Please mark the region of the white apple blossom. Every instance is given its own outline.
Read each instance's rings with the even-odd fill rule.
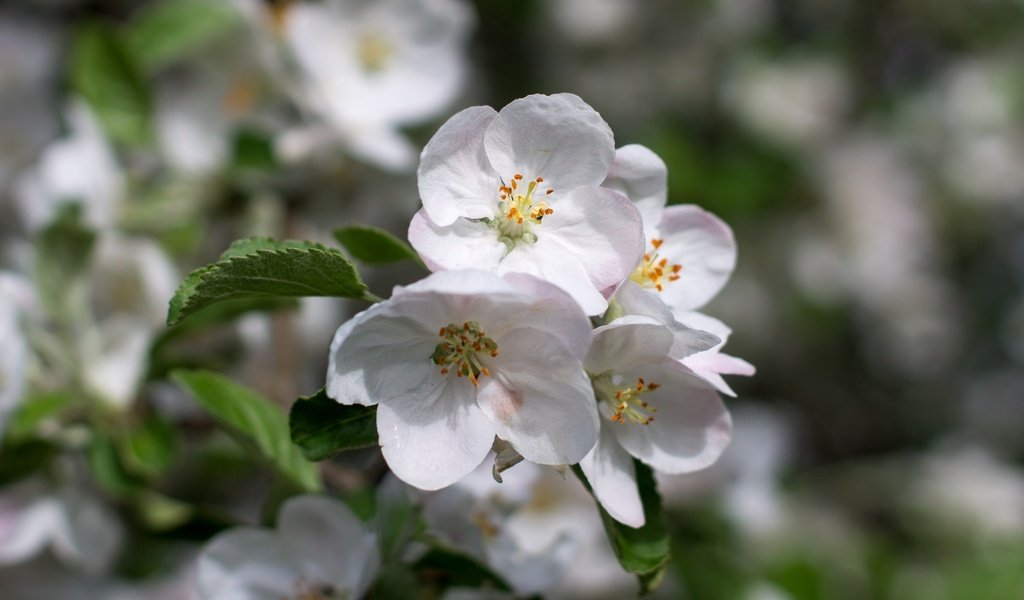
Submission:
[[[674,474],[692,472],[709,466],[720,456],[731,438],[731,419],[716,391],[681,363],[669,357],[675,336],[671,330],[653,319],[627,315],[595,330],[593,343],[584,364],[592,380],[601,416],[601,431],[597,444],[580,463],[596,497],[613,518],[633,527],[643,526],[645,520],[636,482],[634,456],[657,471]]]
[[[728,281],[736,262],[736,247],[731,228],[715,216],[694,205],[665,206],[667,195],[667,167],[657,155],[643,146],[629,145],[618,149],[608,177],[603,185],[622,191],[635,203],[642,217],[648,247],[640,263],[631,276],[616,292],[616,299],[624,314],[651,317],[669,327],[677,335],[671,354],[726,394],[736,395],[720,375],[754,375],[754,367],[745,361],[720,352],[732,330],[720,321],[696,311],[714,297]],[[718,341],[699,348],[695,343],[707,344],[713,337]],[[695,336],[695,331],[705,331],[705,336]]]
[[[88,274],[92,320],[85,324],[77,341],[84,382],[88,391],[114,407],[124,408],[134,400],[148,364],[149,346],[158,332],[163,330],[167,304],[174,293],[179,278],[173,265],[162,249],[150,240],[107,233],[100,237],[94,250]]]
[[[600,291],[617,286],[633,272],[642,253],[641,215],[623,194],[598,185],[606,178],[615,153],[612,132],[599,114],[574,94],[533,95],[511,102],[499,112],[482,105],[459,112],[440,128],[423,151],[417,179],[424,208],[413,217],[408,239],[431,269],[477,268],[501,273],[524,272],[543,278],[566,290],[591,316],[605,312],[608,303]]]
[[[327,123],[327,131],[319,124],[289,132],[280,142],[285,155],[300,153],[303,148],[332,138],[357,156],[391,170],[411,169],[416,155],[411,143],[397,130],[400,126],[422,122],[439,114],[460,92],[467,69],[464,49],[473,19],[468,6],[459,0],[385,0],[374,2],[355,0],[329,0],[321,3],[305,2],[293,4],[281,15],[283,40],[300,72],[291,92],[300,107]]]
[[[391,298],[357,315],[338,330],[331,345],[326,393],[342,404],[378,405],[377,427],[385,461],[400,479],[422,489],[439,489],[453,483],[477,467],[488,453],[496,436],[511,443],[525,459],[542,464],[574,464],[595,444],[598,422],[593,392],[581,364],[591,340],[590,322],[572,299],[557,287],[532,276],[512,273],[503,277],[485,271],[455,270],[435,273],[410,286],[396,288]]]
[[[120,523],[107,507],[89,494],[80,489],[69,487],[53,489],[40,480],[30,479],[0,491],[0,565],[18,564],[33,558],[49,547],[62,562],[79,570],[90,573],[100,573],[108,568],[120,547],[123,535]]]
[[[3,352],[0,352],[0,439],[5,429],[8,417],[21,403],[25,395],[28,363],[28,344],[22,329],[20,310],[17,301],[7,288],[5,274],[0,273],[0,340],[3,340]]]
[[[24,225],[33,232],[49,224],[64,204],[77,203],[82,205],[85,222],[96,229],[109,228],[114,224],[124,187],[123,177],[113,149],[95,118],[83,102],[75,100],[68,108],[66,115],[71,135],[55,142],[45,149],[37,165],[16,180],[14,186],[14,198]]]
[[[381,564],[376,535],[368,532],[362,522],[341,502],[322,496],[308,495],[289,499],[279,511],[276,530],[248,527],[235,528],[219,534],[208,543],[199,557],[197,581],[200,597],[210,600],[277,600],[283,598],[361,598],[372,583]]]

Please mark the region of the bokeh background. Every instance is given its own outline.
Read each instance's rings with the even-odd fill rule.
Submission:
[[[673,565],[661,596],[676,598],[1024,599],[1024,45],[1024,4],[1017,0],[646,0],[479,0],[471,4],[464,83],[444,110],[403,130],[417,152],[444,119],[467,105],[500,105],[530,93],[577,92],[611,124],[618,145],[640,142],[656,151],[669,166],[669,203],[695,203],[732,225],[741,253],[734,279],[706,310],[734,328],[728,351],[757,365],[757,376],[730,380],[739,398],[727,400],[737,423],[733,446],[718,466],[694,475],[660,480],[673,532]],[[158,242],[182,273],[213,260],[233,239],[250,235],[329,240],[331,228],[348,223],[372,224],[401,235],[418,203],[414,173],[390,171],[344,152],[323,152],[283,162],[270,141],[280,122],[296,116],[272,107],[280,91],[253,78],[264,76],[229,27],[161,67],[142,71],[124,109],[130,115],[138,94],[158,135],[135,135],[129,121],[111,145],[122,173],[119,229]],[[244,499],[268,487],[241,459],[209,440],[211,427],[163,380],[171,367],[195,363],[223,370],[282,402],[320,388],[330,334],[358,306],[318,300],[297,311],[245,317],[240,323],[177,337],[155,348],[140,405],[180,418],[183,454],[200,447],[205,471],[179,468],[153,485],[169,496],[258,509]],[[83,28],[127,29],[148,2],[51,0],[0,4],[0,265],[24,272],[36,238],[17,207],[18,179],[39,165],[41,153],[69,131],[68,102],[82,94],[80,43]],[[129,535],[135,560],[121,559],[118,576],[138,579],[165,574],[174,555],[142,533]],[[196,158],[211,143],[204,138],[178,152],[171,139],[192,135],[178,120],[212,93],[222,111],[200,129],[221,132],[215,158]],[[420,277],[413,266],[366,270],[376,291]],[[608,598],[631,595],[630,580],[591,572],[581,563],[579,581],[606,582]],[[0,568],[0,590],[40,576]],[[591,597],[599,592],[566,583],[558,595]],[[191,522],[193,543],[213,530]]]

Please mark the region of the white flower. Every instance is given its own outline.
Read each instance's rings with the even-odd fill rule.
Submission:
[[[595,330],[593,343],[584,365],[592,379],[601,417],[601,432],[597,444],[580,463],[598,500],[615,519],[636,528],[644,524],[644,515],[638,492],[632,456],[659,471],[674,474],[691,472],[707,467],[718,458],[729,442],[731,431],[730,417],[716,392],[682,364],[668,356],[674,340],[673,331],[654,320],[642,317],[627,316]]]
[[[643,240],[639,215],[626,196],[598,185],[605,179],[614,156],[613,134],[597,112],[573,94],[559,94],[551,96],[534,95],[511,102],[498,113],[486,105],[461,111],[442,126],[423,151],[417,179],[424,208],[413,217],[408,240],[432,269],[478,268],[502,273],[521,272],[541,277],[565,289],[591,316],[604,312],[608,303],[600,291],[617,286],[634,270],[642,253]]]
[[[327,378],[327,394],[343,404],[378,405],[377,427],[384,457],[398,478],[421,489],[437,489],[450,485],[477,467],[488,453],[496,436],[511,443],[526,459],[543,464],[574,464],[594,445],[598,424],[593,392],[581,365],[591,339],[590,323],[573,299],[551,284],[524,274],[497,275],[481,271],[460,270],[435,273],[412,285],[395,289],[392,298],[357,315],[339,329],[332,343]]]
[[[694,205],[665,206],[667,168],[658,156],[644,146],[630,145],[618,149],[605,186],[620,190],[634,201],[642,217],[648,248],[628,281],[617,289],[616,298],[624,314],[651,317],[672,329],[676,335],[676,341],[670,353],[724,393],[735,396],[721,374],[754,375],[754,367],[741,359],[720,352],[731,331],[724,323],[695,311],[712,299],[728,281],[736,262],[736,247],[731,228],[715,216]],[[711,335],[696,336],[695,329]]]
[[[95,320],[87,324],[77,339],[84,383],[89,391],[114,407],[125,408],[133,401],[142,382],[148,362],[149,347],[157,333],[163,330],[167,304],[172,296],[179,280],[172,262],[155,243],[143,238],[131,238],[108,232],[99,238],[91,260],[89,273],[90,303]]]
[[[108,569],[121,543],[122,533],[120,524],[108,508],[89,495],[78,489],[67,488],[51,490],[39,480],[28,480],[0,491],[0,565],[16,564],[29,560],[49,546],[62,562],[85,572],[97,573]]]
[[[110,228],[114,224],[124,185],[123,178],[113,150],[96,120],[84,103],[77,101],[68,108],[67,117],[71,135],[50,145],[43,153],[36,167],[22,176],[15,182],[14,197],[22,219],[27,228],[34,231],[46,226],[52,221],[61,206],[71,203],[81,203],[86,224],[98,229]]]
[[[3,340],[3,350],[0,354],[0,437],[2,437],[9,416],[21,403],[24,397],[26,385],[26,372],[28,364],[28,345],[21,326],[18,303],[7,288],[5,275],[0,272],[0,340]]]
[[[201,597],[210,600],[276,600],[283,598],[361,598],[370,585],[381,565],[376,536],[368,532],[361,521],[343,504],[327,497],[308,495],[289,499],[279,512],[276,531],[252,527],[235,528],[220,534],[210,541],[199,557],[197,581]]]
[[[412,168],[415,153],[409,142],[397,131],[398,126],[421,122],[436,115],[451,103],[461,88],[467,67],[463,49],[472,21],[471,13],[463,2],[454,0],[383,0],[370,3],[351,0],[333,0],[322,3],[297,3],[284,14],[284,39],[300,71],[293,95],[301,106],[325,121],[344,145],[354,154],[385,168],[398,170]],[[296,131],[283,141],[286,147],[302,146],[294,137],[322,136],[323,128],[318,125]]]

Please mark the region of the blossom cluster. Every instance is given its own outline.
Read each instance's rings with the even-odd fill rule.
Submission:
[[[733,394],[721,375],[752,375],[752,365],[721,352],[731,330],[724,323],[697,311],[723,288],[736,262],[736,246],[728,225],[692,204],[666,207],[666,166],[649,148],[633,145],[615,148],[612,130],[595,110],[574,94],[519,98],[498,111],[484,106],[465,109],[445,123],[424,148],[417,175],[423,205],[409,226],[409,241],[433,273],[354,317],[337,331],[330,349],[326,394],[345,405],[376,405],[379,442],[388,467],[403,481],[426,491],[447,487],[477,468],[493,447],[501,447],[494,474],[522,459],[553,467],[579,464],[602,505],[616,519],[635,528],[645,523],[633,458],[664,473],[687,473],[712,465],[728,444],[732,423],[718,392]]]

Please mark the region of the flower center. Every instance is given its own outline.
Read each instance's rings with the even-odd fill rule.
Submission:
[[[451,323],[439,330],[439,334],[445,341],[437,345],[430,358],[439,367],[442,376],[454,371],[457,377],[467,377],[475,387],[480,377],[490,375],[490,371],[481,361],[479,354],[486,354],[493,358],[499,356],[498,345],[487,336],[477,321],[466,321],[461,326]]]
[[[516,173],[507,184],[503,181],[498,190],[499,194],[498,213],[492,222],[499,232],[499,238],[511,249],[518,240],[523,239],[531,243],[536,242],[536,236],[530,229],[535,225],[540,225],[546,216],[553,214],[554,210],[543,200],[535,197],[539,185],[545,181],[542,176],[523,184],[523,174]],[[552,194],[555,189],[547,188],[544,192],[545,196]]]
[[[303,579],[299,579],[294,583],[295,595],[288,599],[286,598],[281,600],[350,600],[350,594],[348,590],[336,588],[333,584],[319,582],[315,583],[310,583]]]
[[[595,394],[599,401],[607,404],[610,411],[608,417],[611,421],[624,424],[629,422],[646,426],[655,420],[654,413],[658,412],[643,396],[647,393],[660,387],[658,383],[644,381],[642,377],[637,378],[635,385],[624,387],[609,374],[604,374],[593,379]]]
[[[668,259],[659,256],[658,251],[664,241],[656,238],[651,240],[652,251],[644,254],[641,262],[631,276],[633,281],[643,287],[650,289],[655,289],[660,292],[664,290],[665,284],[676,281],[680,278],[679,272],[683,269],[681,264],[668,265]]]
[[[376,73],[382,70],[390,59],[393,53],[393,48],[386,38],[378,34],[372,32],[363,35],[358,41],[356,49],[357,60],[365,72],[370,73]]]

